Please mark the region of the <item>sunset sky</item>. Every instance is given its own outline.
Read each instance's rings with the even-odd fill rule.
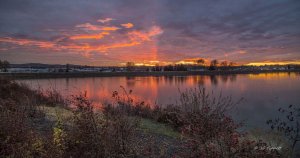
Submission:
[[[0,0],[0,59],[16,63],[78,64],[87,65],[118,65],[130,61],[137,63],[156,64],[168,64],[183,61],[188,61],[199,58],[224,60],[236,62],[240,64],[277,62],[284,63],[300,63],[300,0],[47,0]]]

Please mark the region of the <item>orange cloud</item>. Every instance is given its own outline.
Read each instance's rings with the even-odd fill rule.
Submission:
[[[246,54],[247,52],[243,50],[239,51],[239,54]]]
[[[115,31],[119,29],[120,29],[120,28],[112,26],[108,27],[99,26],[88,23],[86,23],[82,24],[76,25],[77,28],[81,28],[88,31]]]
[[[127,42],[122,42],[113,44],[97,46],[91,46],[87,48],[84,49],[86,50],[93,51],[97,51],[104,52],[108,50],[109,49],[122,48],[126,47],[130,47],[142,44],[145,41],[151,41],[152,38],[164,32],[163,31],[163,30],[159,28],[161,27],[156,26],[152,26],[148,32],[134,31],[133,31],[128,34],[129,38],[129,41]]]
[[[120,28],[112,26],[113,27],[102,27],[101,30],[106,31],[115,31],[119,29],[120,29]]]
[[[70,39],[74,40],[89,39],[101,39],[107,35],[111,34],[108,32],[103,32],[99,34],[84,35],[79,35],[71,36]]]
[[[117,43],[109,45],[95,45],[93,46],[89,44],[70,44],[60,45],[56,43],[39,41],[26,39],[5,38],[4,38],[0,38],[0,42],[11,43],[18,45],[25,46],[36,46],[42,48],[51,48],[54,50],[63,50],[82,51],[101,51],[101,52],[105,51],[109,49],[127,47],[129,47],[141,44],[140,42],[134,41],[127,42],[123,43]],[[80,36],[76,37],[74,35],[73,39],[83,39],[86,37],[81,38]]]
[[[156,26],[153,26],[153,28],[152,26],[148,32],[134,31],[128,33],[130,39],[134,41],[138,40],[141,41],[150,41],[152,37],[159,35],[163,33],[163,31],[160,27]]]
[[[106,52],[107,50],[121,48],[131,47],[143,44],[144,42],[153,40],[153,38],[164,32],[160,27],[156,26],[151,27],[148,31],[132,31],[126,34],[121,34],[121,36],[116,36],[117,38],[113,41],[105,43],[98,44],[94,42],[90,43],[81,41],[75,42],[69,41],[61,42],[61,38],[62,39],[68,38],[72,40],[98,39],[101,39],[108,35],[110,35],[112,31],[119,29],[119,28],[113,26],[109,27],[96,26],[89,23],[81,24],[75,27],[83,28],[87,30],[107,30],[97,34],[86,34],[70,35],[66,35],[63,37],[59,38],[60,40],[46,41],[26,39],[12,38],[7,37],[5,38],[0,38],[0,42],[10,43],[21,46],[35,46],[41,48],[45,48],[50,49],[54,51],[66,51],[70,52],[79,53],[84,56],[89,57],[91,52]],[[157,47],[156,49],[154,45],[150,51],[152,52],[154,58],[151,58],[151,60],[156,60]],[[153,44],[155,45],[155,40]]]
[[[148,34],[138,31],[133,31],[128,33],[130,39],[133,40],[149,41],[150,41],[150,38]]]
[[[125,23],[127,24],[122,24],[120,25],[126,28],[132,28],[134,25],[131,23]]]
[[[118,48],[129,47],[141,44],[140,42],[132,41],[133,42],[123,43],[118,43],[110,45],[106,45],[98,46],[93,48],[94,50],[103,51],[107,51],[109,49]]]

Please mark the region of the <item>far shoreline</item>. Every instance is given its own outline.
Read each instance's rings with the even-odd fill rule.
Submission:
[[[3,77],[13,79],[33,79],[54,78],[77,78],[98,77],[132,77],[161,76],[183,76],[204,75],[225,75],[246,74],[250,74],[271,73],[281,73],[279,72],[294,73],[292,72],[300,73],[300,70],[256,70],[250,71],[252,70],[243,71],[239,70],[239,71],[228,70],[226,71],[168,71],[160,72],[162,71],[144,72],[63,72],[31,73],[0,73],[0,77]]]

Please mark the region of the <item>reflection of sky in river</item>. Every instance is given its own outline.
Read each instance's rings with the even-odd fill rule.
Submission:
[[[175,103],[179,94],[179,89],[182,90],[189,88],[193,88],[199,85],[205,87],[209,92],[213,90],[217,96],[221,91],[224,96],[231,95],[235,101],[242,98],[244,98],[242,103],[241,103],[229,113],[237,120],[245,120],[247,127],[264,127],[266,119],[274,118],[278,114],[277,110],[279,106],[286,106],[292,104],[300,106],[300,75],[297,73],[271,73],[267,74],[256,74],[234,75],[212,76],[173,76],[151,77],[111,77],[85,78],[53,79],[22,80],[35,88],[39,86],[44,89],[51,87],[60,91],[65,95],[70,95],[85,91],[90,99],[96,102],[102,102],[111,100],[112,92],[116,90],[120,92],[123,90],[119,87],[122,86],[127,90],[133,90],[132,98],[142,100],[152,104],[156,103],[163,105]]]

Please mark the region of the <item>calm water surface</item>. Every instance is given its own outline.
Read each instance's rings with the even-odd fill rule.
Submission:
[[[265,120],[276,117],[278,107],[292,104],[300,106],[300,73],[265,73],[263,74],[253,74],[200,76],[185,76],[137,77],[102,77],[80,78],[41,79],[21,80],[20,81],[28,84],[34,88],[39,88],[46,89],[53,88],[59,91],[64,95],[68,96],[74,94],[86,91],[87,96],[96,103],[107,101],[111,99],[113,91],[123,91],[119,86],[123,86],[126,90],[133,90],[132,96],[133,98],[145,101],[151,104],[160,104],[162,105],[175,103],[179,95],[179,89],[184,90],[190,88],[194,88],[198,86],[203,86],[209,91],[214,91],[215,95],[221,92],[225,96],[231,95],[234,100],[244,98],[243,102],[233,109],[230,113],[237,121],[246,121],[246,125],[248,128],[265,127]]]

